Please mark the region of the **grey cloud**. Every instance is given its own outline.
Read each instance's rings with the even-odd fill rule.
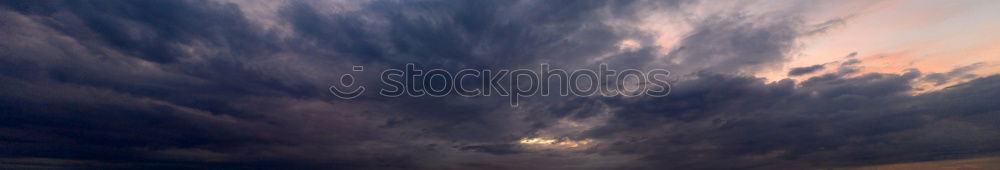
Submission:
[[[969,65],[958,67],[944,73],[933,73],[929,74],[922,78],[923,81],[931,82],[938,86],[957,80],[965,80],[977,77],[977,75],[968,73],[982,67],[985,63],[975,63]]]
[[[828,31],[837,27],[845,25],[846,23],[851,17],[847,17],[843,18],[837,18],[831,19],[827,21],[813,26],[814,27],[813,29],[806,32],[805,35],[813,35],[825,33]]]
[[[996,129],[991,129],[997,108],[989,98],[997,95],[997,76],[980,78],[937,92],[912,96],[910,82],[937,79],[920,77],[918,70],[900,74],[856,74],[858,67],[845,61],[840,72],[812,77],[802,83],[784,79],[773,83],[746,74],[781,67],[804,31],[796,14],[747,15],[738,10],[690,21],[693,27],[665,57],[657,51],[656,35],[633,25],[649,13],[688,14],[693,1],[350,1],[333,11],[317,1],[296,1],[274,5],[277,28],[261,25],[238,4],[208,1],[13,1],[0,2],[0,73],[0,146],[0,161],[19,158],[46,158],[29,164],[56,168],[235,169],[477,169],[500,168],[661,169],[666,168],[697,169],[829,167],[940,158],[956,152],[958,156],[975,156],[997,150]],[[528,97],[522,107],[510,108],[505,97],[430,97],[398,98],[363,96],[356,100],[339,100],[327,94],[325,89],[352,65],[364,65],[367,71],[399,66],[408,62],[449,70],[468,68],[508,69],[545,63],[568,69],[592,67],[595,60],[624,68],[663,68],[680,71],[671,95],[663,98],[627,97]],[[517,143],[520,138],[560,136],[560,140],[594,139],[594,145],[570,151],[532,150]],[[621,50],[617,45],[625,39],[641,43],[637,49]],[[84,162],[80,164],[57,164],[46,160]],[[361,78],[357,81],[376,82],[377,78]]]
[[[858,54],[858,52],[853,52],[849,53],[846,57],[845,55],[845,58],[853,58],[857,56]]]
[[[800,67],[792,68],[788,73],[789,76],[799,76],[808,74],[813,73],[817,71],[819,71],[825,68],[826,67],[822,64],[817,64],[819,65],[814,65],[806,67]]]
[[[843,66],[846,66],[860,64],[861,62],[860,60],[856,59],[850,59],[840,64]]]
[[[794,48],[796,38],[801,35],[795,18],[784,18],[785,16],[750,16],[743,14],[730,14],[713,16],[695,25],[694,31],[682,39],[679,47],[669,53],[667,58],[681,67],[690,67],[696,70],[706,70],[725,73],[751,73],[762,70],[780,67],[787,58],[786,54]],[[757,22],[761,18],[767,18],[767,22]]]
[[[468,1],[458,2],[428,1],[406,2],[377,1],[363,5],[367,10],[329,16],[320,13],[305,3],[296,3],[283,12],[298,33],[325,46],[334,48],[338,53],[360,58],[365,61],[375,61],[391,63],[416,62],[451,67],[462,65],[469,67],[506,67],[545,61],[554,64],[577,64],[587,58],[593,58],[605,53],[617,50],[615,44],[629,36],[630,32],[618,32],[615,27],[603,21],[613,19],[632,19],[647,7],[660,7],[668,9],[684,4],[684,1],[628,1],[571,3],[556,1]],[[613,12],[604,13],[605,9]]]
[[[520,153],[518,145],[514,144],[499,144],[497,145],[479,145],[463,146],[459,148],[460,150],[467,151],[485,152],[486,153],[501,155],[514,154]]]
[[[914,89],[909,84],[921,77],[919,72],[912,71],[904,74],[868,74],[855,77],[843,77],[833,74],[814,77],[797,85],[790,81],[766,83],[759,79],[702,73],[697,80],[680,82],[673,87],[677,92],[666,98],[631,101],[615,105],[622,107],[610,125],[593,130],[592,135],[614,143],[603,147],[613,153],[645,155],[645,160],[653,162],[647,169],[668,168],[693,168],[716,169],[746,168],[753,169],[838,167],[910,161],[928,158],[942,158],[950,155],[932,150],[949,150],[956,154],[976,156],[977,150],[989,150],[997,148],[988,144],[1000,139],[975,135],[945,135],[949,133],[965,133],[990,126],[979,119],[997,119],[996,107],[979,101],[989,99],[967,96],[971,93],[980,93],[979,97],[995,96],[996,90],[988,90],[983,87],[996,86],[1000,77],[994,76],[978,79],[947,90],[914,96],[906,93]],[[978,134],[992,134],[1000,131],[989,130]],[[725,160],[726,164],[717,164],[718,160]],[[925,137],[919,134],[934,134]],[[695,158],[687,155],[702,155]]]
[[[487,98],[462,103],[463,98],[405,99],[397,100],[373,97],[358,101],[331,100],[322,90],[333,77],[319,74],[336,74],[342,63],[385,65],[413,62],[452,69],[471,67],[502,68],[545,60],[571,65],[609,51],[617,51],[615,44],[627,36],[638,36],[636,31],[622,32],[602,21],[609,19],[633,20],[640,7],[671,9],[684,3],[679,1],[592,2],[588,3],[484,1],[469,1],[457,6],[447,2],[399,2],[381,1],[360,3],[361,10],[330,15],[306,2],[296,2],[280,7],[279,14],[293,30],[294,37],[284,37],[253,23],[234,4],[200,1],[7,1],[3,5],[5,32],[17,33],[3,38],[3,85],[14,91],[26,93],[52,91],[34,95],[4,94],[4,128],[23,133],[48,133],[49,137],[36,139],[22,135],[5,135],[3,142],[14,152],[3,157],[48,157],[57,159],[131,162],[136,167],[168,167],[155,162],[172,161],[196,167],[236,168],[245,166],[284,167],[396,168],[413,166],[414,155],[445,153],[448,148],[411,149],[420,146],[471,143],[509,143],[553,123],[563,112],[532,119],[514,118],[506,101]],[[103,93],[120,95],[121,102],[94,101],[73,97],[102,98]],[[51,145],[64,152],[49,152],[38,150]],[[470,147],[464,152],[493,151]],[[207,160],[191,160],[182,157],[201,157]],[[221,120],[197,121],[205,117]]]

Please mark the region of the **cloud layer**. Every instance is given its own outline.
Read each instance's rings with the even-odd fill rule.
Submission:
[[[0,167],[138,168],[167,169],[190,168],[453,169],[771,169],[843,167],[992,155],[1000,151],[1000,109],[993,99],[1000,95],[1000,76],[970,74],[982,64],[961,67],[945,73],[924,73],[915,69],[897,73],[861,73],[854,52],[832,73],[821,72],[829,63],[794,69],[787,75],[804,77],[801,82],[790,79],[768,81],[754,74],[782,69],[801,45],[799,40],[818,34],[840,18],[817,26],[804,23],[800,10],[759,11],[738,6],[739,2],[657,1],[243,1],[12,1],[0,2],[0,136]],[[543,62],[564,69],[593,68],[602,62],[620,68],[671,70],[672,92],[668,97],[571,97],[559,96],[526,98],[518,108],[510,107],[506,97],[414,97],[392,98],[368,95],[352,100],[336,99],[325,90],[356,64],[371,70],[400,67],[407,62],[447,70],[532,68]],[[653,16],[662,17],[689,29],[671,46],[660,42],[661,33],[643,26]],[[935,91],[916,93],[923,82],[954,85]],[[378,73],[365,72],[357,81],[378,84]]]

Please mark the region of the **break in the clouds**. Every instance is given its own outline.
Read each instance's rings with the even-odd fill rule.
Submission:
[[[849,44],[835,38],[858,25],[869,26],[874,18],[906,15],[876,15],[881,10],[905,10],[922,6],[917,2],[849,2],[834,4],[779,0],[746,2],[681,0],[575,1],[173,1],[162,0],[42,1],[13,0],[0,3],[0,169],[43,168],[97,169],[634,169],[799,169],[855,167],[921,161],[986,157],[1000,153],[999,76],[995,74],[995,54],[980,51],[956,52],[968,56],[961,65],[914,65],[929,56],[915,52],[879,51],[860,45],[853,50],[816,54],[816,48]],[[617,69],[670,69],[671,94],[665,97],[543,96],[525,98],[518,107],[511,107],[506,97],[382,97],[373,92],[348,101],[328,94],[327,88],[358,64],[368,70],[400,68],[407,63],[447,70],[533,68],[543,62],[562,69],[588,69],[604,63]],[[900,48],[935,48],[898,42],[905,38],[865,35],[865,39]],[[355,74],[358,83],[379,84],[377,71]],[[957,6],[983,8],[998,7],[994,2],[966,1]],[[982,27],[992,27],[998,16],[970,13],[981,17]],[[969,41],[967,46],[978,47],[995,40]],[[958,12],[934,17],[968,19]],[[942,29],[960,38],[961,30]],[[927,82],[938,88],[923,88]]]

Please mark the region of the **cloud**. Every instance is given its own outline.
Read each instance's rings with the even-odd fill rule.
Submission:
[[[849,53],[846,57],[845,55],[845,58],[853,58],[857,56],[858,54],[858,52],[853,52]]]
[[[840,64],[843,66],[846,66],[860,64],[861,62],[860,60],[856,59],[850,59]]]
[[[710,169],[751,168],[755,169],[786,168],[817,168],[918,160],[922,158],[944,156],[948,154],[931,151],[946,148],[954,153],[973,154],[979,150],[996,148],[987,144],[1000,138],[980,138],[982,134],[999,133],[994,130],[980,131],[975,129],[990,126],[979,118],[995,119],[995,106],[981,104],[967,93],[983,93],[980,97],[993,96],[996,91],[982,88],[996,85],[1000,77],[994,76],[979,79],[947,90],[914,96],[905,93],[913,89],[909,84],[919,78],[920,73],[910,72],[900,75],[875,73],[849,78],[828,75],[807,80],[797,85],[790,80],[766,83],[761,79],[705,73],[700,74],[696,80],[680,82],[673,87],[677,92],[666,98],[629,101],[614,101],[620,109],[608,125],[592,130],[591,135],[607,144],[600,147],[605,152],[643,155],[648,169],[696,167]],[[947,135],[956,132],[969,135]]]
[[[814,65],[806,67],[800,67],[792,68],[788,73],[789,76],[799,76],[808,74],[813,73],[817,71],[821,70],[825,68],[823,64],[817,64],[819,65]]]
[[[925,76],[922,80],[934,83],[935,86],[939,86],[951,82],[955,80],[965,80],[977,77],[977,75],[968,73],[984,66],[984,63],[975,63],[969,65],[958,67],[953,69],[948,72],[942,73],[932,73]]]
[[[515,144],[500,144],[496,145],[481,145],[463,146],[458,149],[465,151],[470,151],[483,152],[487,153],[500,155],[513,154],[519,153],[518,149],[517,149],[519,146]]]
[[[695,24],[694,31],[680,41],[680,47],[669,52],[667,58],[681,67],[694,68],[698,70],[706,70],[725,73],[753,73],[758,71],[780,67],[787,58],[787,54],[793,49],[795,40],[800,36],[800,31],[796,28],[799,26],[794,18],[786,18],[766,16],[754,16],[736,13],[736,14],[712,16],[702,22]]]
[[[859,73],[856,58],[843,62],[836,73],[818,75],[801,82],[786,80],[770,82],[751,74],[781,68],[796,51],[799,40],[811,31],[831,29],[845,21],[835,20],[816,26],[805,25],[797,12],[761,13],[739,8],[705,9],[705,1],[634,1],[350,1],[238,2],[196,1],[0,1],[0,85],[0,145],[0,161],[13,160],[37,166],[64,168],[310,169],[321,168],[346,169],[644,169],[821,168],[911,161],[952,156],[973,156],[997,149],[997,131],[990,127],[997,117],[990,97],[997,96],[998,76],[966,77],[976,66],[967,66],[945,73],[923,75],[915,69],[901,74]],[[343,101],[327,94],[326,88],[354,65],[364,65],[366,71],[400,67],[410,61],[426,68],[456,69],[504,69],[532,67],[544,62],[563,69],[590,68],[602,62],[621,68],[663,68],[671,70],[672,95],[662,98],[634,97],[569,97],[555,96],[527,98],[518,108],[509,107],[507,97],[383,97],[370,95]],[[641,26],[648,16],[675,17],[691,29],[681,33],[676,47],[660,47],[658,34]],[[952,82],[963,76],[969,80],[935,92],[911,95],[913,81]],[[356,74],[360,83],[378,84],[377,72]],[[518,143],[525,139],[553,140],[532,145]],[[824,68],[799,68],[802,76]],[[628,48],[621,48],[622,42],[635,42]]]

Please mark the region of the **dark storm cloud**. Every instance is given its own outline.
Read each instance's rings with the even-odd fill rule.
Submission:
[[[813,73],[820,70],[824,69],[826,67],[822,64],[817,64],[819,65],[814,65],[806,67],[800,67],[792,68],[788,73],[789,76],[799,76]]]
[[[274,44],[274,36],[247,21],[235,5],[203,1],[5,1],[4,5],[3,30],[11,34],[3,37],[3,88],[16,93],[3,93],[3,130],[17,132],[3,137],[5,157],[43,157],[57,159],[133,162],[123,167],[164,166],[162,162],[187,162],[194,166],[213,166],[312,165],[328,163],[346,167],[360,163],[329,159],[329,157],[346,157],[344,151],[314,158],[316,154],[333,152],[358,140],[373,139],[365,129],[374,128],[375,124],[367,125],[364,117],[346,118],[358,114],[340,110],[323,101],[322,84],[312,84],[295,76],[283,76],[282,71],[259,66],[255,62],[268,59],[283,47]],[[312,151],[281,146],[293,144],[306,147],[316,147]],[[329,129],[321,133],[308,131],[308,128]],[[361,160],[367,155],[352,155]],[[333,122],[310,123],[306,120]]]
[[[318,74],[335,74],[340,62],[388,65],[410,62],[453,69],[468,67],[490,68],[505,67],[544,60],[575,63],[618,48],[614,45],[634,32],[619,32],[602,20],[611,19],[633,20],[641,7],[675,9],[681,1],[633,2],[628,1],[573,3],[559,2],[469,1],[456,3],[436,1],[363,3],[360,10],[334,14],[324,13],[305,1],[282,5],[279,16],[295,35],[289,37],[255,24],[234,4],[200,1],[8,1],[3,3],[3,29],[11,36],[4,36],[3,85],[15,93],[3,93],[4,130],[18,132],[4,137],[5,157],[43,157],[56,159],[135,162],[134,167],[159,166],[164,161],[201,166],[240,166],[244,165],[354,167],[407,167],[416,154],[431,154],[452,144],[465,145],[459,151],[501,153],[489,146],[506,146],[554,119],[526,120],[511,116],[512,109],[502,100],[485,99],[463,103],[451,98],[356,101],[331,101],[322,89],[331,78]],[[44,134],[48,136],[33,137],[26,134]]]
[[[273,18],[263,18],[240,2],[186,1],[12,1],[0,2],[0,89],[0,160],[1,164],[80,168],[225,168],[424,169],[512,168],[557,169],[611,169],[820,167],[930,159],[953,154],[989,154],[997,151],[996,109],[989,98],[997,96],[998,76],[980,78],[936,92],[911,96],[912,81],[938,81],[936,77],[965,76],[968,70],[922,76],[915,70],[902,74],[855,74],[860,67],[845,61],[838,72],[813,77],[801,83],[788,80],[769,82],[757,77],[739,76],[781,67],[800,37],[846,22],[840,19],[813,27],[802,26],[794,13],[751,15],[735,10],[701,19],[688,19],[693,29],[674,47],[659,49],[656,35],[635,25],[650,13],[687,13],[693,1],[413,1],[330,2],[300,1],[276,4]],[[623,68],[665,68],[677,71],[675,91],[666,98],[531,97],[519,108],[511,108],[504,97],[389,98],[369,95],[353,100],[333,99],[325,89],[354,65],[364,65],[368,71],[415,62],[424,67],[451,70],[467,68],[504,69],[535,66],[543,62],[567,69],[592,67],[597,61]],[[593,147],[572,151],[533,148],[518,143],[519,139],[556,134],[560,141],[594,139]],[[358,75],[360,81],[377,82],[376,75]],[[620,48],[624,40],[636,41],[639,47]],[[580,133],[577,126],[595,126]],[[592,122],[566,125],[566,121]]]
[[[414,62],[425,66],[455,71],[464,68],[494,69],[521,66],[535,67],[540,62],[575,67],[588,59],[619,50],[616,45],[623,39],[647,35],[629,31],[620,31],[618,27],[603,22],[610,19],[633,20],[647,8],[674,9],[685,2],[679,1],[641,1],[585,2],[573,3],[558,1],[464,1],[458,2],[436,1],[407,1],[401,2],[379,1],[362,5],[362,10],[327,15],[307,2],[293,4],[281,11],[282,18],[288,21],[304,41],[316,41],[319,47],[335,49],[331,51],[319,51],[314,55],[333,58],[354,58],[362,62],[375,63],[398,67],[407,62]],[[468,142],[510,143],[549,123],[552,119],[521,119],[511,116],[511,112],[518,112],[508,105],[494,98],[478,98],[472,103],[461,97],[452,96],[443,98],[397,99],[373,99],[387,102],[397,109],[391,117],[392,127],[406,129],[418,129],[417,134],[445,140],[456,140]]]
[[[458,66],[471,67],[506,67],[524,64],[535,64],[539,61],[546,61],[555,64],[562,62],[579,62],[617,49],[616,44],[630,36],[645,36],[616,30],[615,26],[603,22],[609,19],[634,20],[642,9],[651,8],[671,10],[685,1],[616,1],[612,2],[538,1],[408,1],[400,2],[379,1],[363,5],[364,10],[335,14],[322,14],[307,3],[295,3],[282,12],[297,32],[308,39],[318,41],[322,46],[334,48],[336,52],[360,58],[393,64],[408,62],[439,65],[453,69]]]
[[[625,101],[611,125],[594,130],[592,135],[617,141],[605,147],[610,151],[633,154],[643,154],[653,165],[649,167],[728,169],[737,168],[813,168],[831,166],[847,166],[928,159],[944,159],[954,155],[974,155],[987,150],[997,150],[998,146],[988,144],[1000,140],[989,135],[999,133],[987,120],[997,120],[997,106],[981,102],[999,91],[983,88],[998,85],[1000,76],[985,77],[942,91],[912,96],[906,93],[913,89],[909,84],[920,77],[920,73],[912,71],[901,75],[873,73],[850,78],[832,74],[814,77],[801,83],[799,88],[790,80],[768,83],[752,78],[703,73],[696,80],[676,83],[673,88],[676,92],[665,98],[630,101]],[[975,96],[967,95],[973,93],[983,94]],[[715,161],[726,161],[722,165]],[[979,131],[982,127],[990,130]]]
[[[39,21],[68,36],[77,37],[90,45],[107,47],[128,55],[159,63],[169,63],[176,62],[192,55],[185,52],[184,45],[197,43],[200,45],[217,47],[225,50],[222,55],[249,57],[256,55],[265,55],[272,47],[259,30],[249,24],[236,6],[211,2],[171,1],[9,1],[5,3],[8,8],[30,15],[48,16],[47,20]]]
[[[464,146],[460,147],[460,150],[467,151],[485,152],[486,153],[501,155],[511,154],[515,154],[521,152],[517,149],[519,146],[515,144],[498,144],[496,145],[480,145]]]

